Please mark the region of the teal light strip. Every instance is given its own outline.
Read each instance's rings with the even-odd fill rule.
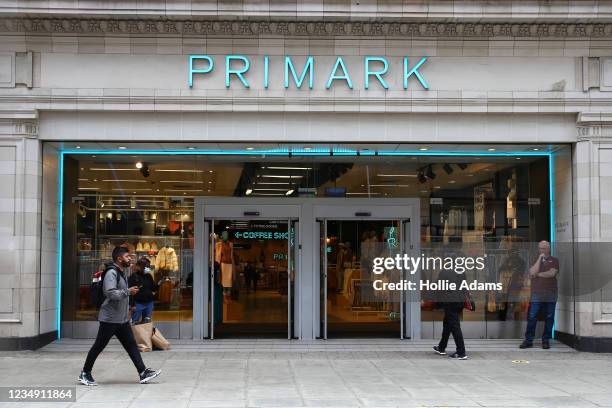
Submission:
[[[554,241],[554,210],[553,153],[549,152],[492,152],[468,151],[464,152],[452,151],[375,151],[368,150],[360,151],[350,149],[334,148],[315,148],[307,150],[302,148],[298,149],[281,148],[277,149],[255,150],[131,150],[97,150],[69,149],[60,151],[59,178],[59,222],[58,229],[57,282],[57,327],[58,339],[61,338],[61,287],[62,281],[61,276],[62,262],[63,190],[64,162],[64,155],[68,154],[75,155],[189,155],[230,156],[261,155],[285,157],[296,156],[349,156],[353,157],[360,156],[420,156],[461,157],[548,157],[549,162],[550,228],[550,236],[551,248]]]
[[[61,339],[61,309],[62,267],[62,258],[63,214],[63,190],[64,180],[63,182],[64,174],[64,153],[60,151],[59,158],[59,201],[58,226],[57,228],[58,232],[57,249],[58,253],[57,258],[57,286],[56,290],[57,314],[57,339]]]

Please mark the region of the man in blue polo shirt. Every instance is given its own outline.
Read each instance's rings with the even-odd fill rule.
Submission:
[[[538,245],[539,255],[530,268],[529,273],[531,280],[531,295],[525,339],[520,346],[521,349],[532,348],[533,344],[538,315],[541,309],[544,314],[544,330],[542,338],[542,348],[549,349],[552,335],[557,296],[557,280],[556,276],[559,271],[559,263],[558,259],[550,255],[550,243],[547,241],[541,241]]]

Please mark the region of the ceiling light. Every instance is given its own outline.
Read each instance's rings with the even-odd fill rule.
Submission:
[[[213,170],[209,170],[209,173],[213,173],[214,171]]]
[[[294,184],[290,181],[285,181],[287,182],[260,182],[254,183],[257,185],[289,185]]]
[[[410,177],[414,178],[418,176],[415,174],[377,174],[378,177]]]
[[[254,151],[254,147],[249,147],[251,146],[247,147],[246,146],[246,150],[252,151],[253,149]]]
[[[190,173],[203,173],[203,170],[185,169],[156,169],[155,172],[171,172]]]
[[[421,151],[426,151],[430,149],[426,147],[422,147],[418,149]]]
[[[496,151],[496,148],[488,148],[487,150],[491,152]]]
[[[307,146],[309,147],[304,147],[303,150],[308,151],[312,150],[312,147]]]
[[[147,182],[143,180],[139,180],[121,179],[103,179],[102,182],[119,182],[138,183],[147,183]]]
[[[534,148],[531,150],[535,151],[539,151],[541,149],[537,148]]]
[[[88,170],[93,171],[134,171],[138,171],[138,169],[132,168],[91,168]]]
[[[134,209],[135,207],[136,209],[136,201],[135,197],[131,197],[130,202],[130,208]]]
[[[162,180],[164,181],[159,181],[159,183],[179,183],[196,184],[202,184],[205,182],[201,181],[197,181],[183,180]]]
[[[125,150],[128,148],[125,146],[118,146],[118,149],[121,150]]]
[[[74,147],[77,149],[81,149],[81,146],[78,145]]]
[[[410,187],[410,185],[404,184],[372,184],[369,186],[374,187]]]
[[[521,157],[516,157],[516,160],[521,160]]]
[[[187,147],[188,150],[195,150],[196,148],[192,146]]]
[[[290,175],[261,175],[258,177],[275,178],[290,179],[297,178],[295,179],[302,178],[304,177],[300,175],[297,176],[295,175],[292,176]]]
[[[454,170],[453,169],[451,165],[447,163],[446,162],[443,166],[443,170],[449,175],[453,173]]]
[[[453,184],[457,182],[455,180],[451,180],[447,182],[450,184]]]
[[[245,192],[246,195],[251,195],[253,191],[252,189],[247,189]]]
[[[95,155],[90,156],[93,158],[94,158],[98,157]]]
[[[294,191],[295,190],[291,189],[287,191],[286,194],[288,196],[294,193]]]
[[[138,169],[142,169],[143,167],[143,163],[141,162],[137,162],[135,165],[136,168]]]
[[[78,190],[100,190],[100,188],[96,187],[79,187]]]
[[[261,168],[276,170],[312,170],[312,167],[292,167],[274,166],[267,166]]]

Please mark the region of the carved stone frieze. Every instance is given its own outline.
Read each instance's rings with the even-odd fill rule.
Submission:
[[[493,37],[578,38],[595,38],[612,37],[612,24],[592,23],[553,23],[465,22],[439,22],[355,21],[315,21],[223,20],[182,20],[123,19],[33,18],[0,18],[0,32],[88,34],[126,34],[163,35],[249,36],[257,35],[308,36],[341,36],[345,35],[375,37]]]

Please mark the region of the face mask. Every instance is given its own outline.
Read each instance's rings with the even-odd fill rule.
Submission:
[[[149,267],[145,267],[143,270],[145,274],[150,273],[151,273],[151,269]]]

